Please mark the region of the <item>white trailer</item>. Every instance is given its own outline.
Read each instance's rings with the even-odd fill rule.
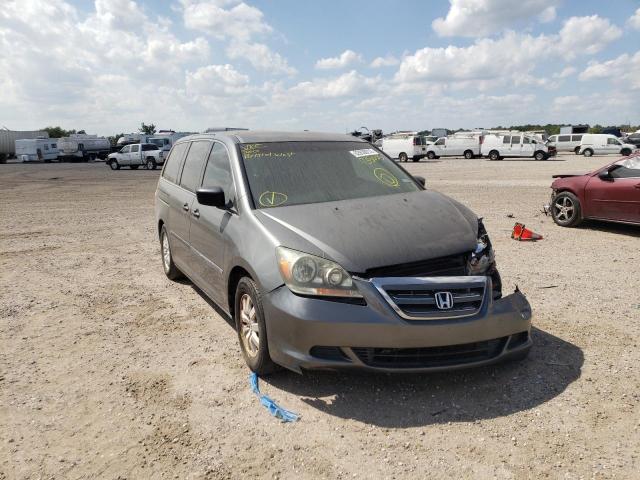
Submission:
[[[15,144],[16,140],[24,139],[43,138],[48,138],[49,136],[46,131],[13,131],[6,129],[0,129],[0,163],[6,163],[7,158],[15,156]]]
[[[19,139],[15,141],[15,153],[17,158],[23,162],[38,161],[50,162],[58,158],[58,152],[57,139],[45,138],[38,138],[34,139]]]
[[[97,135],[79,134],[72,134],[72,136],[60,138],[58,142],[59,155],[60,159],[90,161],[98,158],[105,159],[111,151],[111,145],[108,139],[104,137],[98,137]]]

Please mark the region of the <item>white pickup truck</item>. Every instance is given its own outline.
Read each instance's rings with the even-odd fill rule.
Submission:
[[[136,169],[140,166],[145,166],[149,171],[164,163],[164,156],[163,152],[156,144],[150,143],[142,143],[140,144],[131,144],[124,147],[119,151],[109,154],[106,162],[112,170],[117,170],[124,166],[128,166],[132,169]]]

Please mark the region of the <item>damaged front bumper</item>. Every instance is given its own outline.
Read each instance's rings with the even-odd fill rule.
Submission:
[[[387,372],[410,371],[438,371],[487,365],[515,357],[523,357],[533,345],[530,336],[532,312],[528,301],[519,290],[500,299],[493,299],[491,277],[455,277],[366,279],[353,278],[363,296],[363,305],[296,295],[283,286],[263,296],[270,355],[275,362],[297,372],[303,369],[330,369],[353,368]],[[457,307],[440,310],[436,305],[435,294],[451,292]]]

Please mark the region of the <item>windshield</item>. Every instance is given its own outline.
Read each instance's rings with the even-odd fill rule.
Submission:
[[[418,191],[420,189],[412,178],[387,157],[363,142],[311,142],[282,142],[241,144],[241,150],[252,196],[257,208],[263,208],[310,203],[317,203]]]

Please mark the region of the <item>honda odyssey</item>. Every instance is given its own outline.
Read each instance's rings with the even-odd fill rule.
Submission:
[[[242,353],[251,370],[264,375],[279,365],[301,373],[302,369],[360,368],[383,371],[432,371],[489,364],[509,358],[524,358],[530,349],[531,307],[519,289],[504,297],[491,243],[481,219],[454,199],[424,188],[424,178],[413,177],[376,147],[352,136],[305,132],[295,133],[240,131],[227,131],[183,137],[172,148],[157,185],[155,211],[164,272],[171,280],[185,275],[234,320]]]

